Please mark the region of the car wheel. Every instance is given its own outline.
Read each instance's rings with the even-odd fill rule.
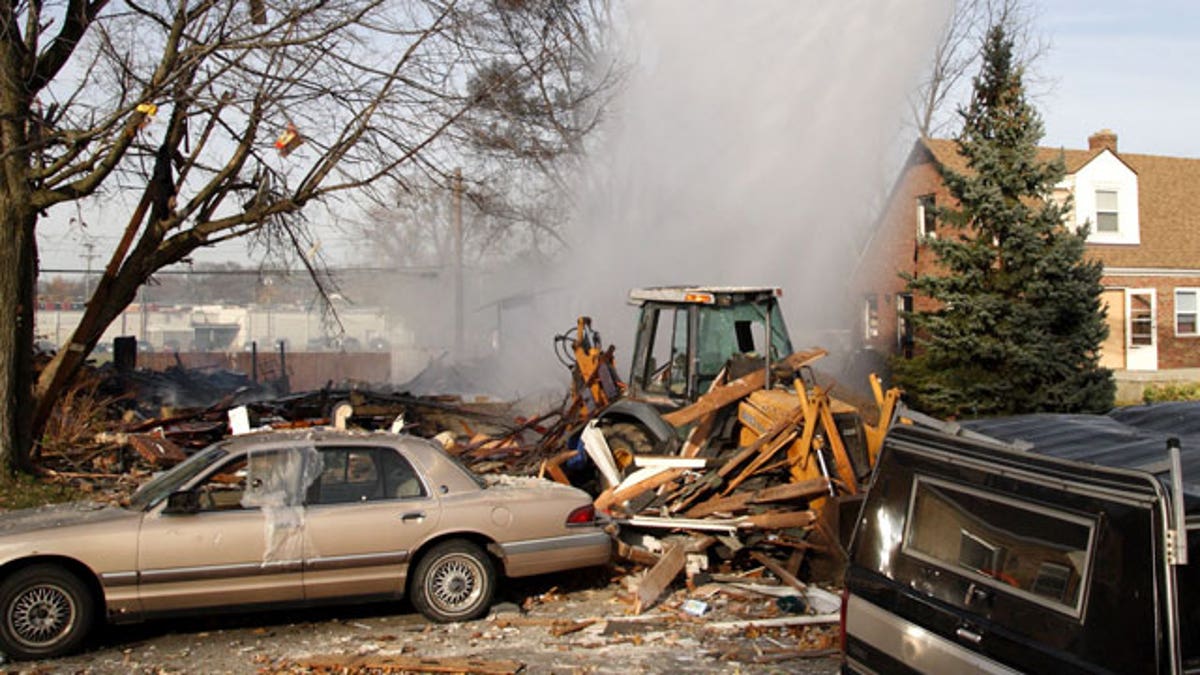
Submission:
[[[0,623],[0,651],[16,659],[31,659],[57,656],[71,651],[80,644],[90,630],[94,613],[94,600],[89,590],[77,576],[55,565],[34,565],[17,571],[0,584],[0,609],[3,613],[3,619]]]
[[[495,571],[491,559],[479,546],[464,540],[450,540],[436,545],[423,555],[415,569],[412,582],[412,603],[425,617],[437,622],[465,621],[480,617],[490,606],[495,587]]]

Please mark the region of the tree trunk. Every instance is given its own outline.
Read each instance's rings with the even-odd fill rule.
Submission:
[[[10,178],[9,167],[4,166],[6,177],[0,189],[0,316],[12,318],[0,328],[0,469],[13,468],[29,472],[31,468],[30,458],[33,445],[32,424],[34,405],[32,389],[33,379],[33,361],[34,280],[36,276],[36,240],[34,234],[37,214],[19,205],[29,204],[29,192]],[[1,469],[0,473],[6,480],[10,472]],[[18,177],[26,173],[18,170]]]
[[[26,124],[31,101],[21,89],[23,84],[17,77],[17,59],[9,48],[0,49],[0,72],[6,73],[4,85],[0,85],[0,317],[7,319],[0,327],[0,478],[6,482],[11,476],[9,469],[31,470],[33,395],[33,330],[37,252],[35,230],[38,214],[34,208],[27,153],[19,151],[29,142]]]
[[[44,430],[56,402],[71,383],[88,356],[112,321],[131,303],[143,279],[132,279],[127,276],[111,277],[104,275],[88,300],[83,316],[68,341],[42,370],[36,384],[36,403],[29,416],[33,432],[39,434]]]
[[[40,435],[45,429],[55,404],[75,377],[81,367],[109,325],[132,301],[141,285],[149,277],[149,271],[138,273],[142,266],[139,262],[127,259],[126,255],[156,193],[170,188],[152,183],[146,190],[104,272],[87,301],[84,313],[67,343],[43,369],[38,378],[34,392],[36,403],[31,416],[33,433]],[[157,243],[158,239],[151,237],[145,244]],[[158,166],[166,166],[161,157]]]

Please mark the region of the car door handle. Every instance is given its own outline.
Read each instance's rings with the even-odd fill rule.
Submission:
[[[415,512],[411,512],[400,515],[401,522],[419,521],[424,519],[426,514],[422,511]]]
[[[982,635],[973,631],[972,631],[965,627],[958,627],[956,630],[956,635],[959,639],[972,643],[970,644],[978,645],[982,640]]]

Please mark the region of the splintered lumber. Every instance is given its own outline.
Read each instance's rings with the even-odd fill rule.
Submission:
[[[679,453],[681,457],[692,458],[698,455],[711,436],[718,418],[717,412],[713,411],[700,417],[698,422],[689,432]],[[705,394],[711,393],[725,385],[727,369],[722,368],[709,387]]]
[[[684,513],[685,518],[698,518],[717,513],[731,513],[747,509],[750,505],[803,499],[827,493],[829,489],[829,481],[823,477],[794,483],[787,483],[773,486],[754,491],[741,492],[727,497],[715,497],[692,508]]]
[[[550,629],[550,633],[556,637],[560,637],[578,632],[591,626],[599,622],[598,617],[578,620],[568,620],[555,623]]]
[[[569,479],[561,469],[561,464],[577,454],[575,450],[567,450],[560,453],[549,459],[543,461],[542,466],[542,474],[547,474],[555,481],[566,485],[570,485]]]
[[[778,577],[781,581],[794,588],[802,592],[807,591],[807,586],[790,573],[780,564],[768,556],[758,551],[752,551],[750,556],[765,567]]]
[[[705,415],[701,417],[699,422],[690,430],[682,448],[680,452],[680,457],[691,458],[696,457],[707,442],[712,434],[717,420],[716,412]]]
[[[748,528],[767,529],[782,529],[811,526],[817,519],[816,514],[810,510],[802,511],[774,511],[761,514],[746,516],[740,519],[739,527],[744,529]]]
[[[715,532],[732,534],[737,532],[739,526],[745,519],[691,519],[667,517],[645,516],[632,516],[634,517],[616,519],[620,524],[636,528],[700,531]]]
[[[636,478],[641,471],[647,471],[648,475],[631,483],[627,480],[620,485],[613,488],[606,489],[593,503],[596,508],[603,511],[609,510],[612,506],[624,503],[660,486],[675,480],[684,474],[684,469],[657,468],[653,469],[644,469],[631,475],[630,478]]]
[[[751,628],[783,627],[807,625],[834,624],[840,622],[840,614],[835,612],[828,614],[782,617],[775,618],[709,623],[704,625],[704,629],[714,631],[741,630]],[[834,652],[821,651],[821,655]]]
[[[188,457],[178,445],[165,438],[149,434],[130,433],[127,437],[128,444],[141,456],[154,466],[171,466],[184,460]]]
[[[732,472],[748,458],[756,454],[765,446],[770,444],[782,434],[788,431],[789,439],[793,437],[794,427],[804,419],[803,410],[798,407],[791,414],[777,422],[752,443],[743,448],[720,468],[718,473],[721,477],[725,477]]]
[[[640,565],[649,566],[654,566],[659,562],[660,556],[644,548],[638,546],[634,546],[622,541],[618,540],[616,548],[616,555],[620,558]]]
[[[686,561],[686,546],[680,543],[672,543],[655,566],[648,571],[637,588],[634,614],[640,614],[653,605],[675,578],[684,568]]]
[[[397,655],[393,656],[315,656],[298,661],[298,665],[319,673],[356,673],[361,672],[402,673],[468,673],[486,675],[514,675],[525,667],[522,663],[510,660],[485,660],[474,658],[452,657],[420,657]]]
[[[736,401],[765,386],[766,382],[766,369],[758,369],[721,387],[714,389],[700,397],[695,403],[663,416],[664,421],[676,427],[687,425]],[[826,355],[827,351],[819,348],[792,354],[777,364],[792,370],[798,370]]]

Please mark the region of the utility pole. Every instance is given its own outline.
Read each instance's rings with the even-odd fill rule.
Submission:
[[[98,256],[94,252],[95,244],[91,242],[85,242],[83,245],[87,252],[84,256],[86,263],[86,269],[84,281],[84,285],[83,302],[88,302],[90,298],[90,278],[92,267],[92,259]]]
[[[456,168],[453,177],[453,207],[452,211],[453,241],[454,310],[455,314],[454,354],[456,359],[461,359],[463,355],[464,343],[464,311],[463,288],[463,236],[462,207],[463,189],[461,168]]]

